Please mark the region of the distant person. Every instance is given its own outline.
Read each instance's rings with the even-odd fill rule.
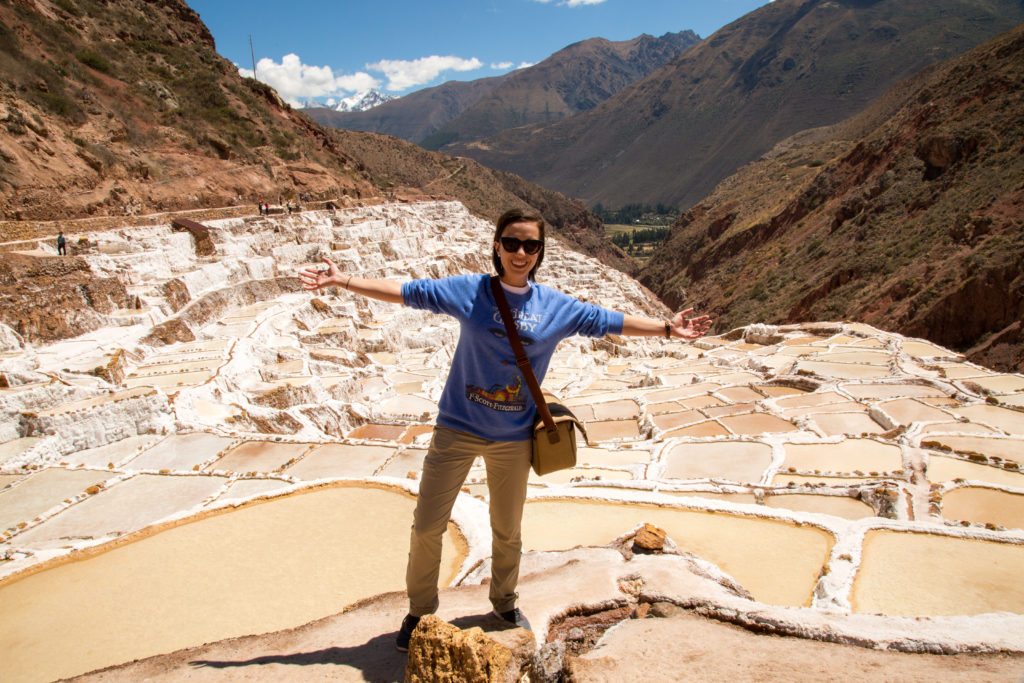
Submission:
[[[496,618],[529,629],[529,622],[516,605],[521,551],[521,523],[532,456],[532,434],[536,411],[532,396],[526,389],[501,320],[488,275],[476,274],[405,282],[357,277],[344,273],[327,257],[324,269],[307,268],[298,274],[304,289],[312,291],[337,285],[355,294],[453,316],[461,323],[461,334],[439,404],[439,414],[423,467],[411,534],[406,580],[410,608],[395,639],[398,650],[407,651],[412,632],[422,616],[437,611],[442,539],[457,495],[477,455],[484,459],[491,502],[492,562],[489,596]],[[689,318],[692,308],[677,313],[668,321],[626,315],[590,304],[535,282],[535,275],[544,257],[545,220],[537,213],[512,209],[498,219],[491,248],[492,263],[514,314],[538,383],[542,381],[559,341],[576,334],[594,337],[615,334],[696,340],[709,330],[712,321],[705,315]]]
[[[56,242],[57,247],[58,255],[67,255],[66,244],[66,239],[62,231],[59,232]]]

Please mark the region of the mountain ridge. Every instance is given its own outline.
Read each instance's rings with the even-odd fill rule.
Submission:
[[[564,118],[589,109],[698,42],[700,38],[690,30],[655,37],[645,34],[623,41],[593,38],[570,44],[537,64],[502,75],[468,82],[454,81],[412,93],[366,113],[344,114],[321,109],[310,110],[309,115],[319,122],[333,127],[389,134],[435,149],[455,139],[475,139],[496,133],[509,127]]]
[[[835,123],[859,111],[893,84],[932,64],[960,53],[1024,21],[1024,5],[1017,0],[900,0],[825,2],[821,0],[775,0],[728,25],[650,75],[619,92],[590,111],[550,125],[519,127],[473,143],[452,143],[441,150],[474,158],[486,165],[510,171],[593,204],[662,203],[685,208],[702,199],[722,179],[781,140],[804,129]]]

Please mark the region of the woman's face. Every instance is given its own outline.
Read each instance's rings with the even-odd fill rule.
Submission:
[[[529,240],[538,241],[542,238],[538,224],[531,222],[516,222],[506,226],[499,239],[493,244],[504,270],[503,280],[512,285],[525,285],[528,280],[528,276],[542,253],[542,249],[533,254],[526,253],[527,245],[520,244],[514,252],[507,250],[506,246],[502,244],[502,238],[514,238],[522,242]]]

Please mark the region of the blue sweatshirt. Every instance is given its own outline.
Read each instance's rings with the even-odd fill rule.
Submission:
[[[536,408],[528,387],[517,366],[487,275],[467,275],[438,279],[413,280],[402,285],[403,302],[411,307],[453,316],[459,320],[461,332],[449,375],[439,405],[438,425],[469,433],[491,441],[515,441],[531,439]],[[504,291],[538,383],[542,383],[557,344],[564,338],[577,334],[594,337],[621,333],[624,314],[585,303],[545,286],[532,283],[528,291],[520,294]]]

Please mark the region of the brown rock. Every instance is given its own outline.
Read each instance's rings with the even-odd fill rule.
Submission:
[[[646,522],[644,527],[638,531],[634,539],[633,548],[634,552],[648,552],[659,553],[663,551],[667,535],[665,531]]]
[[[535,644],[532,633],[521,629],[510,630],[502,639],[507,641],[512,637],[511,647],[499,643],[477,627],[462,630],[433,615],[426,615],[412,634],[404,680],[408,683],[467,682],[492,683],[519,681],[532,663]]]

